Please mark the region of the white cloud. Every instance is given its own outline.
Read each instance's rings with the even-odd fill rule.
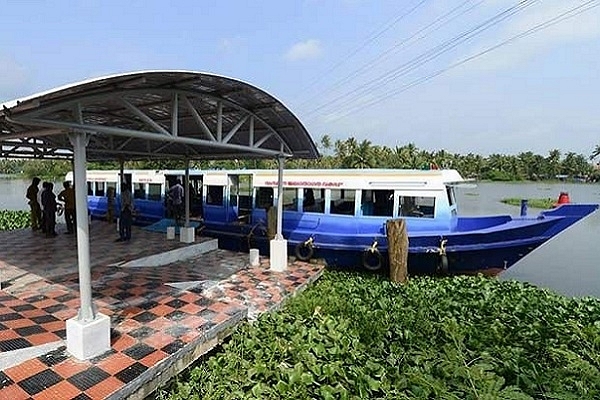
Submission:
[[[218,47],[220,51],[227,52],[233,52],[243,46],[244,40],[242,37],[237,36],[235,37],[225,38],[221,38],[218,43]]]
[[[2,98],[7,95],[12,96],[27,83],[27,75],[25,69],[14,60],[10,58],[0,56],[0,71],[3,71],[0,75],[0,101],[10,99]]]
[[[322,53],[322,49],[320,41],[315,39],[310,39],[303,42],[296,43],[286,52],[285,57],[287,60],[294,61],[309,59],[313,59],[319,57]]]

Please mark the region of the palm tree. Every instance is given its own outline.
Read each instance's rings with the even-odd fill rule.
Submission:
[[[589,159],[592,160],[599,156],[600,156],[600,145],[596,145],[594,150],[590,156]]]

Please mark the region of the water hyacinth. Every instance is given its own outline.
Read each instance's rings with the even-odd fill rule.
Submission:
[[[600,398],[600,300],[590,298],[571,299],[519,282],[504,282],[483,277],[413,278],[405,285],[394,284],[382,278],[358,274],[328,271],[309,289],[288,302],[285,308],[277,312],[265,314],[254,323],[240,326],[220,351],[180,376],[156,395],[161,398],[184,399],[282,398],[291,399],[322,398],[384,398],[417,399],[443,398],[462,399]]]
[[[30,215],[28,211],[24,211],[0,210],[0,231],[22,229],[30,226]]]

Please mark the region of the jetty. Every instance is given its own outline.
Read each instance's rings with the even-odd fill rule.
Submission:
[[[47,238],[29,229],[0,232],[0,397],[14,400],[30,398],[144,398],[224,340],[236,326],[282,305],[287,297],[293,296],[319,277],[324,269],[322,265],[291,260],[285,272],[270,271],[268,258],[260,256],[258,265],[252,267],[248,254],[217,249],[217,240],[199,237],[192,243],[166,239],[166,235],[134,226],[131,242],[114,243],[117,236],[115,225],[94,219],[89,227],[93,300],[98,312],[108,316],[111,322],[110,351],[90,359],[79,360],[66,351],[66,320],[77,316],[80,299],[78,276],[76,236],[63,234],[64,228],[59,226],[59,237]]]

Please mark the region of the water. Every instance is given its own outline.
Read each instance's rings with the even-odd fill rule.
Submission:
[[[501,275],[502,279],[515,279],[528,282],[570,296],[591,296],[600,297],[600,270],[598,266],[598,256],[595,247],[599,245],[597,241],[600,236],[600,211],[592,215],[551,240],[516,264]],[[511,206],[501,203],[500,199],[508,197],[523,198],[551,198],[556,199],[561,191],[568,192],[572,202],[588,203],[600,203],[600,184],[536,183],[481,183],[472,189],[458,189],[457,196],[460,214],[467,215],[503,214],[518,215],[520,211],[519,207]],[[10,180],[0,179],[0,209],[27,210],[28,206],[24,195],[30,182],[25,180]],[[529,208],[529,215],[535,214],[540,211]],[[55,193],[60,187],[60,182],[55,184]]]

